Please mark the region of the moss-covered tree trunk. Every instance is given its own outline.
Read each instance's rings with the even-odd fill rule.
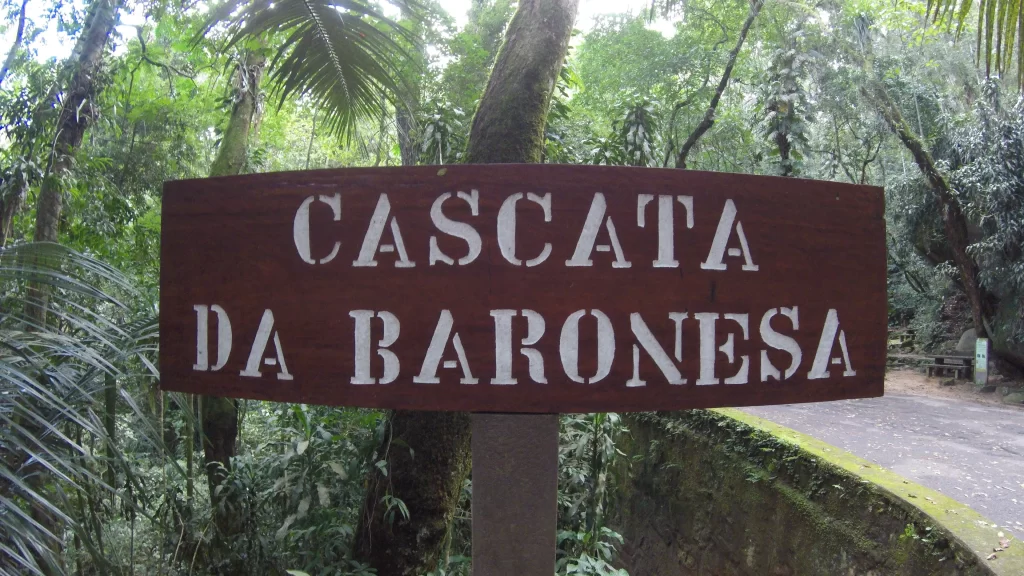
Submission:
[[[63,183],[74,163],[74,155],[93,117],[93,102],[102,85],[99,78],[108,40],[124,0],[93,0],[78,40],[62,72],[68,80],[61,93],[56,131],[49,143],[50,155],[36,204],[35,241],[58,242],[58,227],[63,204]],[[28,330],[36,330],[45,327],[50,290],[48,286],[30,282],[25,312],[29,322]],[[31,506],[31,517],[38,527],[58,537],[62,532],[61,520],[49,508],[36,499]],[[51,493],[51,477],[48,470],[40,469],[38,473],[27,474],[27,485],[43,496]],[[2,207],[3,219],[0,223],[6,237],[11,220],[20,203],[21,193],[6,199]],[[52,566],[49,555],[39,553],[37,560],[47,573],[63,573],[63,566]],[[39,423],[23,422],[31,430],[41,432]]]
[[[396,411],[389,415],[387,432],[380,452],[387,463],[387,475],[372,469],[353,548],[356,557],[369,563],[380,576],[418,576],[434,570],[444,561],[449,531],[464,481],[470,469],[470,416],[465,413],[444,413]],[[472,124],[467,153],[468,163],[509,163],[540,162],[543,149],[545,124],[552,93],[565,57],[579,0],[522,0],[507,29],[505,41],[499,53]],[[388,509],[387,502],[400,498],[410,512],[408,520]]]
[[[978,337],[987,337],[986,319],[992,310],[988,305],[993,298],[981,284],[977,263],[968,253],[969,239],[967,219],[951,186],[938,168],[934,159],[910,126],[906,123],[898,106],[876,75],[874,68],[873,48],[867,21],[860,17],[857,21],[858,30],[862,37],[864,52],[862,64],[865,80],[861,88],[862,95],[874,106],[889,128],[900,140],[911,154],[936,200],[943,223],[946,239],[971,309],[972,323]]]
[[[7,193],[0,196],[0,249],[4,246],[12,231],[13,219],[20,209],[25,197],[25,186],[20,183],[11,186]]]
[[[257,113],[259,106],[259,87],[266,61],[261,51],[248,51],[244,55],[234,76],[233,102],[232,111],[220,142],[217,155],[210,170],[210,176],[223,176],[239,174],[244,166],[247,155],[251,130],[258,119]]]
[[[386,474],[374,466],[370,472],[367,490],[360,516],[354,548],[355,557],[371,565],[380,576],[412,576],[425,574],[436,569],[446,553],[449,531],[464,482],[470,469],[469,414],[456,412],[422,412],[397,410],[389,413],[382,445],[377,455],[388,463]],[[394,499],[402,500],[409,513],[408,519],[393,507]]]
[[[466,163],[491,163],[540,162],[544,147],[545,123],[554,87],[563,63],[579,0],[521,0],[518,8],[508,26],[504,42],[497,56],[491,75],[472,124],[466,159]]]
[[[217,543],[223,544],[240,533],[244,527],[240,506],[233,492],[221,488],[232,468],[232,459],[235,455],[238,432],[238,400],[213,396],[205,396],[200,399],[200,416],[203,434],[203,447]],[[211,176],[239,175],[245,164],[252,128],[258,119],[259,99],[259,86],[265,64],[265,55],[251,50],[245,54],[236,71],[232,110],[215,159],[210,172]]]
[[[947,241],[963,287],[970,305],[973,325],[979,338],[987,335],[985,324],[987,294],[980,282],[977,264],[967,251],[969,244],[967,220],[948,182],[938,169],[931,155],[904,120],[901,113],[884,88],[877,82],[872,82],[866,92],[890,128],[910,152],[937,200]]]

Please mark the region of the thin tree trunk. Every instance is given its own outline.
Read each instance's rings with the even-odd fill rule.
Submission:
[[[189,408],[187,417],[185,418],[183,436],[185,440],[184,446],[186,461],[186,507],[191,512],[194,500],[194,477],[195,455],[195,429],[194,425],[195,409],[195,395],[186,393],[185,397]]]
[[[103,419],[106,436],[106,447],[105,454],[108,460],[105,480],[107,484],[113,488],[116,477],[116,470],[114,464],[115,455],[114,452],[115,445],[116,423],[117,383],[116,378],[112,375],[107,374],[105,378],[104,399],[104,414]]]
[[[48,164],[47,174],[42,183],[37,205],[35,240],[54,242],[58,241],[58,225],[62,210],[62,181],[73,166],[75,150],[81,143],[93,116],[93,103],[100,87],[95,83],[106,49],[107,42],[115,24],[123,0],[94,0],[84,28],[71,58],[74,68],[69,85],[63,94],[62,103]]]
[[[402,166],[416,166],[420,153],[418,144],[414,139],[416,127],[416,114],[420,107],[422,77],[426,70],[427,64],[422,45],[414,45],[409,48],[408,82],[404,97],[398,99],[395,105],[395,111],[396,129]],[[408,6],[403,4],[402,17],[406,20],[413,22],[414,32],[417,36],[422,36],[422,30],[423,26],[419,19]]]
[[[82,141],[93,115],[93,102],[100,88],[96,81],[106,49],[107,43],[124,0],[94,0],[80,36],[69,60],[72,69],[69,83],[62,95],[60,111],[56,125],[56,132],[52,140],[46,173],[43,178],[37,200],[34,240],[38,242],[57,242],[59,238],[59,226],[63,205],[63,183],[74,163],[74,154]],[[37,328],[45,324],[50,290],[43,286],[30,285],[26,315]]]
[[[82,140],[92,115],[92,101],[99,88],[95,80],[104,56],[108,39],[117,19],[117,14],[124,0],[93,0],[82,31],[65,69],[70,73],[70,80],[63,93],[61,107],[56,126],[56,132],[51,142],[50,158],[38,197],[35,240],[56,242],[62,205],[61,183],[73,163],[73,155]],[[29,320],[29,330],[42,329],[45,325],[49,289],[44,285],[30,282],[26,315]],[[60,520],[48,509],[39,504],[32,504],[31,515],[38,525],[51,534],[61,535]],[[41,495],[49,492],[50,474],[46,471],[28,476],[28,484]],[[5,202],[3,227],[9,227],[8,213],[12,219],[17,206]]]
[[[20,209],[25,197],[25,187],[23,181],[19,180],[4,196],[0,196],[0,249],[4,246],[12,231],[13,219]]]
[[[416,164],[419,154],[417,143],[413,139],[415,128],[415,120],[412,111],[400,102],[396,104],[395,114],[397,134],[402,166],[412,166]],[[414,104],[410,103],[410,107]]]
[[[471,462],[469,414],[397,411],[391,413],[381,453],[387,464],[388,476],[372,470],[357,530],[354,551],[356,557],[369,563],[382,576],[418,576],[443,566],[450,527]],[[510,24],[472,124],[467,153],[468,163],[539,162],[542,156],[546,118],[556,80],[564,60],[579,0],[521,0]],[[393,522],[387,523],[389,496],[403,501],[409,512],[408,520],[395,513]]]
[[[233,492],[223,490],[223,484],[232,468],[232,460],[236,453],[236,444],[238,433],[238,403],[235,399],[212,396],[200,397],[200,411],[206,471],[217,542],[222,546],[242,532],[244,525],[238,500]],[[237,70],[235,102],[210,172],[211,176],[226,176],[239,174],[244,167],[253,126],[257,120],[259,87],[266,59],[261,53],[247,52]]]
[[[211,502],[212,514],[218,542],[223,543],[240,533],[244,522],[239,517],[238,501],[232,492],[221,489],[231,471],[232,459],[235,455],[238,431],[237,424],[237,400],[228,398],[205,396],[200,399],[202,417],[203,443],[207,478]]]
[[[791,144],[788,133],[782,130],[777,130],[775,134],[775,141],[779,152],[780,162],[780,176],[787,177],[793,176],[794,169],[790,160]]]
[[[749,15],[743,25],[736,44],[729,54],[729,58],[722,76],[702,120],[690,134],[682,146],[676,161],[676,168],[686,169],[688,155],[698,141],[714,124],[718,104],[728,84],[739,53],[744,43],[753,22],[763,7],[764,0],[751,0]]]
[[[5,80],[20,50],[23,39],[26,17],[26,8],[28,0],[23,0],[21,6],[19,14],[18,25],[15,39],[6,59],[0,71],[0,85]]]

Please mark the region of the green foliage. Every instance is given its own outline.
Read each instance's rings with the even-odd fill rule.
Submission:
[[[658,139],[659,107],[657,102],[640,98],[635,95],[626,99],[616,107],[621,110],[622,116],[613,122],[611,134],[606,137],[591,138],[590,162],[594,164],[653,167],[659,164],[660,143]]]
[[[475,111],[484,89],[494,60],[501,45],[504,31],[514,12],[515,3],[510,0],[485,0],[472,3],[466,27],[448,40],[442,47],[451,60],[440,73],[441,78],[438,86],[430,86],[430,90],[450,102],[453,108],[471,115]]]
[[[558,546],[563,549],[567,548],[582,550],[577,557],[561,557],[556,563],[556,575],[562,575],[575,574],[583,576],[629,576],[625,569],[617,569],[613,567],[613,560],[615,556],[615,545],[623,545],[623,540],[622,536],[606,527],[601,527],[596,535],[592,532],[582,532],[560,531],[557,536]]]
[[[967,206],[970,217],[976,222],[980,232],[979,239],[969,248],[980,267],[982,281],[990,291],[999,297],[1003,310],[995,327],[997,337],[1016,343],[1024,342],[1024,318],[1019,311],[1024,298],[1024,186],[1024,101],[1019,100],[1011,107],[1003,109],[995,83],[988,83],[974,113],[976,122],[961,124],[951,135],[952,156],[959,167],[951,173],[951,180],[960,192]]]
[[[446,101],[433,101],[426,103],[423,107],[418,125],[420,129],[419,139],[420,143],[420,164],[444,164],[459,163],[466,145],[467,137],[467,128],[465,124],[463,111]]]
[[[65,573],[65,548],[78,564],[111,569],[111,536],[104,524],[115,514],[146,518],[159,525],[172,519],[160,509],[170,494],[146,485],[149,479],[140,455],[165,464],[164,473],[181,471],[168,459],[154,414],[136,401],[137,390],[152,387],[156,374],[154,359],[157,332],[152,308],[145,306],[129,280],[104,263],[54,244],[28,244],[0,251],[0,345],[0,420],[5,431],[0,447],[0,570],[22,573]],[[40,326],[33,315],[21,312],[36,301],[30,284],[51,286],[49,306],[50,323]],[[111,408],[118,409],[118,419],[133,430],[129,442],[110,433],[117,427],[107,424]],[[100,406],[107,386],[121,390],[113,405]]]
[[[362,496],[362,480],[367,470],[369,454],[377,440],[378,412],[352,409],[342,410],[301,405],[272,405],[265,403],[252,403],[244,418],[246,423],[240,455],[234,459],[232,472],[220,490],[235,491],[245,508],[238,513],[245,519],[245,529],[231,544],[233,553],[241,559],[246,570],[251,573],[264,571],[270,566],[302,570],[312,574],[356,575],[366,573],[366,567],[351,560],[349,546],[355,527]]]
[[[979,59],[984,53],[986,73],[991,76],[993,71],[1000,73],[1010,72],[1015,50],[1017,54],[1016,73],[1018,77],[1018,87],[1024,89],[1024,59],[1020,58],[1024,50],[1024,5],[1018,0],[978,0],[977,5],[977,50]],[[944,25],[949,31],[956,24],[956,36],[960,36],[965,29],[974,4],[974,0],[927,0],[927,16],[938,25]]]
[[[626,573],[612,567],[616,552],[615,545],[622,545],[622,537],[605,523],[608,508],[611,504],[609,486],[614,485],[618,459],[624,456],[616,447],[616,438],[627,433],[618,414],[598,413],[594,414],[562,416],[559,452],[559,517],[557,574],[581,574],[611,576],[620,576]]]
[[[394,102],[402,82],[399,73],[402,60],[408,56],[401,42],[413,43],[417,41],[411,30],[382,14],[374,4],[360,1],[310,0],[285,0],[271,4],[240,2],[227,4],[217,16],[229,20],[237,28],[230,39],[228,46],[272,34],[284,35],[270,64],[271,78],[281,103],[292,97],[308,96],[324,114],[324,127],[331,133],[348,136],[360,117],[380,118],[386,111],[385,102]]]

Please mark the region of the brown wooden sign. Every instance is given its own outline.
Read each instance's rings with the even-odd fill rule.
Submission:
[[[634,411],[807,402],[882,395],[886,336],[886,267],[882,189],[795,179],[639,168],[542,165],[462,165],[458,166],[309,171],[170,182],[164,188],[161,274],[160,351],[161,386],[168,390],[293,402],[410,409],[518,412]]]

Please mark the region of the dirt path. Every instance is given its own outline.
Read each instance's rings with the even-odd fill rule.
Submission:
[[[886,396],[872,399],[749,408],[748,412],[818,438],[892,470],[913,481],[932,488],[968,505],[1018,536],[1024,536],[1024,408],[999,404],[995,394],[977,394],[970,385],[942,386],[940,379],[930,379],[911,371],[897,371],[887,375]]]
[[[929,378],[917,370],[905,369],[887,371],[885,383],[885,394],[891,394],[924,396],[979,403],[1014,408],[1001,402],[1002,395],[997,392],[991,393],[978,393],[974,384],[969,381],[933,377]],[[1018,408],[1024,409],[1024,404]]]

